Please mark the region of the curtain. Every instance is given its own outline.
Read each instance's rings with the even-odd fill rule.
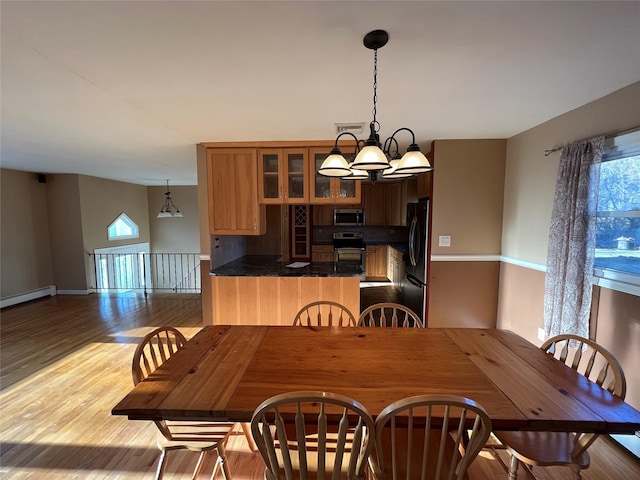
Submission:
[[[563,147],[558,171],[549,236],[544,301],[544,324],[547,337],[565,333],[574,334],[589,338],[589,322],[592,292],[592,279],[595,249],[595,230],[597,199],[600,171],[600,165],[604,148],[604,136],[591,139]]]

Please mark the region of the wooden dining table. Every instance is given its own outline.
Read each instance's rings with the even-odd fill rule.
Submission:
[[[113,408],[112,415],[125,415],[134,420],[200,420],[248,422],[257,406],[265,399],[284,392],[318,390],[342,394],[357,400],[375,417],[389,404],[405,397],[424,394],[448,394],[469,397],[482,405],[491,417],[494,430],[580,431],[602,433],[632,433],[640,429],[640,412],[560,362],[551,358],[536,346],[512,332],[498,329],[448,328],[405,329],[387,328],[258,326],[237,326],[219,325],[204,327],[178,352],[135,388]]]

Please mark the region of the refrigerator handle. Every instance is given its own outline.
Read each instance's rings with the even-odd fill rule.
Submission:
[[[409,282],[410,283],[415,286],[421,288],[422,288],[427,284],[425,284],[411,274],[407,273],[406,277]]]
[[[416,232],[418,224],[418,220],[416,216],[414,216],[411,222],[409,234],[409,254],[410,262],[412,266],[416,266],[417,262],[416,259],[415,244],[415,240]]]

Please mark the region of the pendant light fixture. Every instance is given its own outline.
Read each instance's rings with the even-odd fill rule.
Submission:
[[[165,199],[164,203],[161,208],[160,212],[158,213],[157,218],[163,218],[184,217],[178,208],[175,204],[174,204],[170,195],[169,186],[169,180],[166,180],[167,184],[165,195]]]
[[[427,158],[421,153],[420,148],[415,141],[415,135],[411,129],[404,127],[398,129],[381,145],[378,133],[380,126],[376,119],[377,111],[377,50],[388,43],[388,33],[383,30],[374,30],[365,35],[363,42],[365,47],[374,51],[373,90],[373,119],[369,125],[370,133],[367,141],[359,140],[351,132],[343,132],[336,138],[334,147],[317,172],[325,176],[358,179],[368,179],[372,182],[382,179],[404,178],[409,176],[432,171],[433,169]],[[355,159],[349,164],[338,147],[338,140],[344,135],[351,135],[356,141]],[[411,134],[411,143],[404,155],[400,157],[396,135],[404,130]]]

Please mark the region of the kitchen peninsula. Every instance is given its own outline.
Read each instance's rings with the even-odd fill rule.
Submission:
[[[361,270],[358,265],[335,264],[331,262],[313,262],[297,268],[290,266],[292,262],[283,262],[279,256],[269,255],[248,255],[215,268],[211,272],[213,323],[217,325],[291,325],[296,314],[304,305],[321,299],[341,303],[357,316],[360,309],[359,289]]]

